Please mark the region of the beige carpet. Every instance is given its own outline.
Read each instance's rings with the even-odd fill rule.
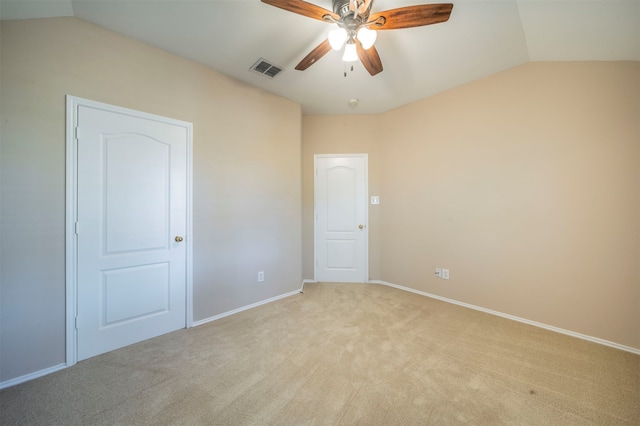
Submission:
[[[440,425],[463,424],[486,425],[640,425],[640,356],[380,285],[354,284],[310,284],[303,293],[191,329],[183,330],[80,362],[76,366],[0,392],[0,424],[40,425],[109,424],[136,425],[354,425]]]

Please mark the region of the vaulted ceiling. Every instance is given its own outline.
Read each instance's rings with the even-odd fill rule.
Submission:
[[[0,15],[3,20],[63,16],[74,16],[202,64],[245,83],[274,93],[300,103],[305,114],[338,114],[383,112],[509,68],[533,61],[640,61],[640,0],[444,0],[454,5],[449,21],[428,26],[379,32],[376,45],[385,70],[372,78],[358,61],[351,72],[341,60],[341,53],[332,51],[305,71],[294,70],[295,65],[326,37],[332,25],[264,4],[259,0],[0,0]],[[373,0],[372,12],[425,3],[419,0]],[[272,79],[250,69],[262,57],[284,70]],[[308,0],[321,7],[332,10],[332,0]],[[352,109],[348,104],[349,99],[359,99],[358,107]]]

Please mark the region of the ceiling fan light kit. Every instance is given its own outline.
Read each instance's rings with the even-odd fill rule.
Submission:
[[[356,43],[359,42],[363,49],[367,50],[373,46],[377,37],[377,33],[376,32],[365,27],[361,27],[356,33],[351,34],[344,28],[339,27],[330,31],[329,30],[328,39],[332,49],[335,50],[341,50],[344,45],[345,49],[343,56],[343,61],[348,62],[357,61],[359,57],[356,50]]]
[[[377,36],[376,30],[385,30],[409,28],[445,22],[449,19],[453,7],[452,3],[414,5],[388,10],[371,14],[373,0],[332,0],[333,12],[314,4],[301,0],[260,0],[264,3],[298,14],[326,22],[335,24],[339,27],[328,32],[328,38],[310,52],[294,69],[304,71],[332,49],[339,50],[344,46],[343,62],[352,62],[359,59],[367,71],[373,76],[381,72],[383,68],[378,52],[374,46]]]
[[[332,49],[335,50],[341,50],[348,38],[348,32],[343,28],[337,28],[330,31],[329,30],[328,39]]]
[[[366,27],[361,27],[357,33],[357,38],[362,45],[363,49],[367,50],[373,46],[377,38],[377,32]]]
[[[344,53],[342,59],[345,62],[353,62],[358,60],[358,56],[355,41],[349,41],[345,46]]]

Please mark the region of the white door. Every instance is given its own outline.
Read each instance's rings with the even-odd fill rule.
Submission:
[[[81,105],[77,109],[77,289],[77,355],[80,360],[185,327],[186,323],[186,263],[187,201],[188,144],[190,127],[145,114]]]
[[[367,237],[367,155],[315,155],[315,240],[316,280],[324,282],[366,282],[368,265]]]

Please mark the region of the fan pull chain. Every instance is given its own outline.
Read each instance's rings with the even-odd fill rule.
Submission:
[[[345,61],[344,66],[344,76],[346,79],[347,75],[347,64]],[[354,71],[354,67],[352,62],[350,66],[350,71],[352,72]]]

